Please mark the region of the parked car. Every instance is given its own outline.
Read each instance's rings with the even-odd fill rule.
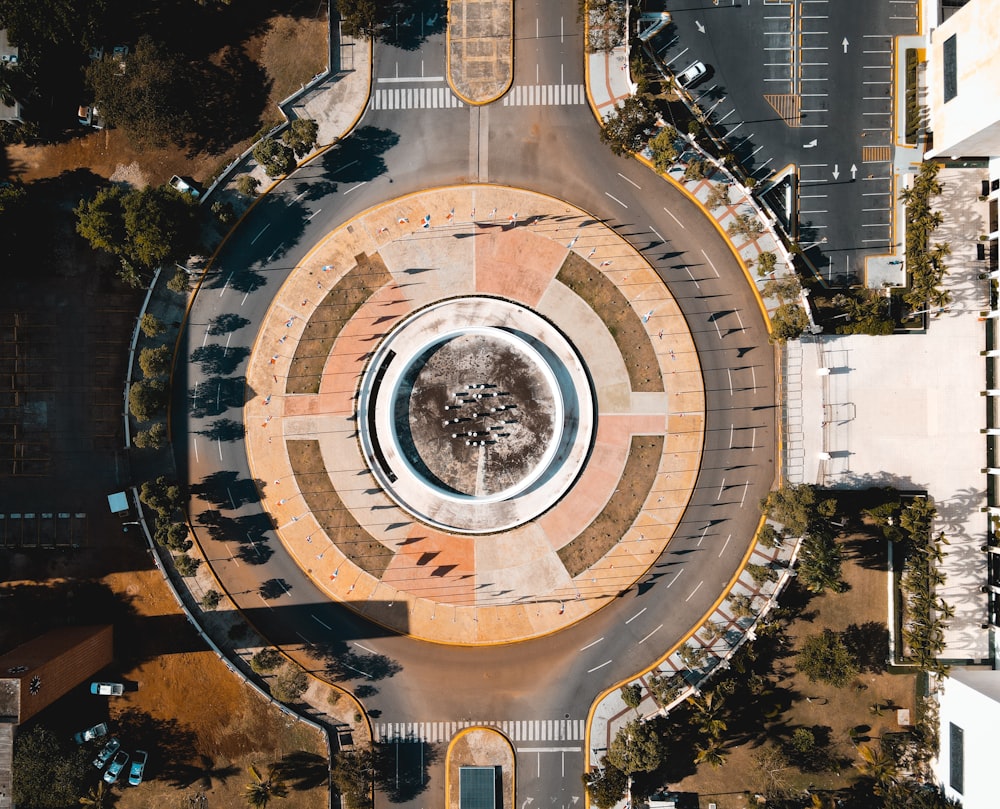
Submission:
[[[148,755],[146,751],[142,750],[136,750],[132,762],[128,779],[128,783],[133,786],[140,785],[143,779],[144,769]]]
[[[114,784],[117,780],[121,772],[129,760],[129,756],[127,752],[119,750],[115,756],[103,777],[104,781],[110,784]]]
[[[104,723],[100,723],[74,734],[74,741],[79,745],[106,735],[108,731],[108,726]]]
[[[92,682],[90,686],[90,691],[92,694],[106,696],[121,696],[124,691],[124,687],[122,683],[100,682]]]
[[[98,129],[103,129],[104,125],[103,121],[100,117],[98,106],[81,105],[78,109],[78,120],[81,125],[88,126]]]
[[[94,766],[99,769],[103,768],[112,757],[118,752],[121,745],[117,738],[111,738],[100,751],[93,762]]]
[[[706,75],[707,69],[704,63],[700,61],[696,61],[676,76],[676,80],[678,85],[684,88],[690,87]]]
[[[190,195],[192,198],[197,199],[200,195],[200,191],[189,182],[177,175],[173,175],[169,182],[170,185],[181,193]]]

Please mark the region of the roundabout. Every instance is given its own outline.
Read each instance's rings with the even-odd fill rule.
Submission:
[[[269,305],[248,363],[245,414],[247,453],[263,504],[286,551],[327,595],[391,631],[445,644],[486,645],[526,640],[555,632],[601,609],[644,576],[672,539],[696,484],[704,441],[705,393],[697,351],[677,302],[642,256],[612,230],[578,208],[537,193],[490,185],[462,185],[408,195],[372,208],[334,230],[296,266]]]

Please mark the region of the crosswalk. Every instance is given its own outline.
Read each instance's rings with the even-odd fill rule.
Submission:
[[[457,108],[467,106],[447,87],[415,87],[413,88],[395,88],[377,89],[372,95],[370,103],[371,108],[375,110],[450,108]]]
[[[585,720],[567,719],[554,720],[426,722],[384,722],[372,723],[377,742],[408,741],[423,741],[433,743],[447,742],[462,729],[477,726],[486,726],[498,729],[514,742],[557,742],[580,741],[584,740]]]
[[[503,106],[543,106],[566,105],[578,105],[586,103],[586,93],[582,84],[549,84],[545,85],[514,85],[503,98]]]
[[[434,87],[422,86],[418,87],[403,87],[379,88],[372,94],[369,105],[372,110],[441,109],[466,107],[465,103],[446,86]],[[551,106],[580,105],[588,103],[583,84],[541,84],[537,85],[514,85],[503,97],[502,106]]]

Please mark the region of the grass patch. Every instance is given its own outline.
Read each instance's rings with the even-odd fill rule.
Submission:
[[[336,284],[312,314],[297,345],[289,370],[285,391],[290,394],[315,394],[319,392],[323,369],[330,352],[342,328],[374,292],[391,281],[391,276],[379,255],[369,256],[362,253],[355,257],[356,265]]]
[[[664,388],[655,353],[641,320],[622,293],[605,275],[576,253],[572,252],[567,256],[556,278],[585,301],[604,322],[616,343],[625,362],[632,390],[639,392],[662,392]],[[655,373],[649,374],[649,368],[657,369]]]
[[[619,486],[600,515],[575,538],[557,552],[570,576],[575,577],[589,568],[607,554],[619,541],[638,516],[646,496],[654,484],[663,448],[663,436],[632,436],[629,456]]]
[[[309,509],[329,538],[349,560],[370,575],[381,578],[393,557],[393,552],[368,534],[357,522],[332,486],[323,460],[318,440],[291,440],[286,442],[289,460],[298,486]]]

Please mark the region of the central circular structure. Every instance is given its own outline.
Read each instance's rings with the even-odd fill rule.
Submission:
[[[430,481],[458,495],[484,500],[497,500],[517,494],[538,479],[555,450],[562,430],[563,400],[554,375],[542,357],[520,336],[495,328],[476,328],[445,336],[416,359],[401,377],[394,400],[396,439],[407,461]]]
[[[362,378],[358,397],[359,433],[367,464],[387,493],[402,507],[425,522],[450,531],[484,533],[511,528],[532,519],[551,507],[571,486],[585,464],[593,440],[595,406],[591,383],[583,362],[569,341],[551,324],[527,308],[501,299],[477,296],[449,300],[421,310],[397,326],[380,344]]]

